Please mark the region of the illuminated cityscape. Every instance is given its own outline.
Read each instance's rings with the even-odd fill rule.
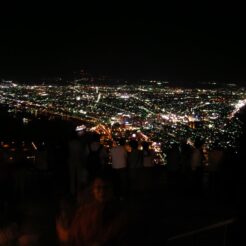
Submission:
[[[0,74],[0,245],[85,245],[134,245],[246,245],[246,203],[244,197],[246,190],[246,54],[245,15],[241,6],[223,3],[218,9],[205,3],[201,6],[189,5],[160,6],[149,3],[135,7],[126,4],[108,5],[103,2],[103,6],[93,2],[93,6],[71,4],[67,2],[54,5],[37,4],[29,5],[12,3],[1,8]]]
[[[32,117],[38,117],[42,115],[56,116],[65,119],[77,121],[77,131],[81,128],[98,132],[103,136],[104,144],[108,146],[108,141],[122,137],[128,139],[133,138],[151,142],[158,157],[158,163],[165,163],[165,152],[172,144],[188,141],[191,145],[196,137],[204,138],[206,149],[212,149],[214,143],[219,142],[220,148],[237,150],[236,141],[241,133],[241,124],[235,115],[246,103],[246,92],[244,87],[239,87],[234,84],[228,84],[223,87],[197,88],[184,88],[171,86],[167,81],[145,81],[141,83],[104,84],[91,83],[82,80],[76,80],[66,85],[45,84],[41,85],[25,85],[9,81],[1,82],[1,88],[0,101],[2,105],[8,105],[8,113],[14,113],[21,112],[30,115],[23,118],[23,123],[28,124]]]

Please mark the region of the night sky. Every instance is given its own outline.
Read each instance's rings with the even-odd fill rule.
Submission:
[[[230,82],[246,82],[246,46],[244,21],[241,14],[224,12],[223,11],[211,13],[206,11],[186,12],[181,7],[179,11],[162,8],[161,11],[155,12],[151,10],[142,12],[138,10],[131,11],[118,7],[118,11],[108,9],[107,11],[82,8],[76,10],[76,7],[66,9],[64,5],[61,12],[56,8],[49,9],[36,7],[36,10],[21,10],[11,7],[1,18],[0,63],[0,77],[8,79],[36,79],[66,75],[72,75],[74,71],[84,69],[95,75],[104,75],[117,78],[157,79],[184,81],[204,81],[208,80]]]

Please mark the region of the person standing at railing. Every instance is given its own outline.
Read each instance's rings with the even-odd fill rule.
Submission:
[[[194,148],[192,151],[191,158],[192,181],[194,190],[194,191],[196,195],[201,195],[202,191],[202,183],[204,166],[204,162],[205,158],[203,152],[203,147],[204,141],[203,141],[199,138],[195,139]]]
[[[216,142],[212,147],[212,148],[208,153],[208,163],[209,181],[209,192],[212,194],[216,195],[218,191],[219,181],[219,173],[221,166],[223,163],[225,156],[225,154],[221,147],[220,149],[219,143]]]
[[[86,136],[79,136],[74,131],[74,133],[71,139],[68,144],[69,153],[68,164],[69,168],[70,188],[70,193],[75,196],[77,195],[78,189],[79,191],[81,185],[85,185],[87,182],[87,175],[88,177],[87,171],[85,167],[86,159],[86,145],[87,141],[86,140]]]
[[[126,143],[125,138],[124,140],[123,138],[119,140],[119,145],[116,146],[111,149],[112,168],[113,180],[116,198],[125,199],[127,195],[128,186],[127,169],[127,153],[125,145]]]
[[[89,183],[97,176],[101,174],[105,169],[106,166],[108,162],[108,154],[105,147],[100,143],[101,136],[97,133],[93,133],[90,137],[90,140],[86,147],[86,167],[88,174],[88,179]]]
[[[131,140],[130,143],[131,150],[128,154],[127,160],[128,166],[129,175],[130,185],[130,192],[139,191],[141,184],[141,176],[143,168],[143,155],[142,151],[138,149],[138,141],[136,140]]]
[[[142,181],[144,187],[143,187],[145,191],[151,191],[154,186],[154,152],[151,148],[150,150],[149,144],[148,142],[144,142],[142,143],[143,151],[142,149],[143,155],[143,173],[141,181]]]
[[[168,183],[170,186],[170,188],[179,188],[178,185],[180,181],[181,165],[181,155],[178,144],[176,143],[175,143],[171,145],[167,152],[167,163],[168,179]]]

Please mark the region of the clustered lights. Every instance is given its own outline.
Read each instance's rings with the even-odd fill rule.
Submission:
[[[183,141],[188,138],[193,139],[197,137],[204,137],[208,147],[213,146],[213,143],[219,141],[223,148],[231,147],[235,148],[235,142],[241,131],[240,123],[237,119],[236,114],[240,109],[246,105],[246,93],[244,88],[236,86],[206,89],[198,88],[174,88],[164,81],[156,81],[152,80],[137,84],[124,84],[120,86],[106,85],[93,85],[84,81],[76,81],[68,85],[23,85],[16,83],[4,83],[0,84],[0,104],[7,105],[11,113],[22,112],[31,113],[35,118],[43,114],[47,114],[81,121],[83,126],[79,126],[76,130],[79,132],[88,129],[98,129],[101,133],[105,132],[109,138],[115,138],[122,136],[131,138],[137,131],[142,140],[144,135],[148,141],[161,143],[161,149],[167,148],[173,143]],[[23,123],[28,124],[29,119],[25,119]]]

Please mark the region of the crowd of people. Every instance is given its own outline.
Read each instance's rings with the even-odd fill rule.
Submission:
[[[132,190],[137,189],[148,184],[150,185],[151,176],[153,176],[153,168],[155,167],[154,160],[154,151],[150,148],[150,144],[147,142],[140,142],[135,139],[133,139],[128,142],[123,138],[117,139],[110,150],[107,150],[100,142],[100,135],[96,134],[91,134],[88,141],[84,142],[85,137],[77,137],[69,142],[69,153],[72,153],[69,158],[70,178],[70,191],[74,196],[81,187],[84,187],[99,174],[106,173],[112,177],[115,195],[121,200],[126,199]]]
[[[66,147],[53,143],[50,148],[39,148],[40,159],[37,160],[35,168],[45,175],[51,173],[52,180],[49,187],[59,199],[59,204],[56,208],[55,225],[55,240],[58,245],[127,245],[126,241],[129,225],[128,216],[123,206],[138,193],[148,194],[156,190],[156,181],[159,174],[159,170],[154,161],[154,152],[149,143],[135,139],[128,140],[121,138],[116,140],[110,150],[106,149],[100,141],[100,135],[93,133],[85,133],[80,135],[74,134],[67,143]],[[238,173],[236,165],[230,163],[235,160],[233,155],[224,151],[217,145],[205,155],[203,146],[204,142],[200,139],[196,139],[193,146],[186,143],[173,144],[166,154],[166,165],[162,167],[166,174],[167,182],[167,189],[175,189],[191,191],[197,196],[206,192],[216,196],[222,194],[225,188],[233,194]],[[9,245],[42,245],[42,237],[38,230],[34,231],[30,220],[25,221],[29,226],[27,231],[21,229],[25,223],[19,223],[4,210],[8,210],[12,201],[9,194],[6,196],[6,184],[10,184],[2,171],[0,180],[1,198],[1,214],[7,214],[0,221],[0,246],[9,241]],[[22,169],[16,169],[13,176],[13,196],[23,198],[26,183],[23,184],[25,173]]]

